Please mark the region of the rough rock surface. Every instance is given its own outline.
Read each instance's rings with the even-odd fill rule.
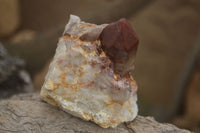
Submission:
[[[23,92],[29,92],[33,91],[31,80],[28,74],[24,69],[25,64],[24,63],[21,59],[9,56],[6,51],[0,43],[0,99],[9,97],[11,95]]]
[[[69,22],[65,27],[64,36],[59,39],[58,46],[53,60],[50,65],[44,84],[41,91],[41,95],[44,100],[53,105],[61,107],[63,110],[81,118],[92,121],[105,128],[110,127],[115,127],[122,122],[129,121],[133,120],[136,116],[138,111],[137,104],[136,105],[137,97],[136,92],[137,90],[137,86],[131,75],[127,74],[124,76],[114,73],[112,65],[116,65],[112,61],[104,52],[101,46],[101,43],[99,39],[100,34],[105,26],[107,26],[106,24],[98,25],[82,22],[78,16],[71,15]]]
[[[124,123],[115,128],[109,128],[105,129],[100,127],[92,122],[84,121],[76,117],[71,116],[71,115],[60,110],[46,103],[42,102],[39,98],[39,94],[34,93],[32,94],[25,94],[17,96],[8,100],[4,100],[0,101],[0,133],[13,133],[11,132],[20,133],[34,132],[41,133],[98,133],[190,133],[190,131],[180,129],[170,124],[162,124],[157,122],[151,117],[145,117],[139,116],[133,121],[128,123]]]

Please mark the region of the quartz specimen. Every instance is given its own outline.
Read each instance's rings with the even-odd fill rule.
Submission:
[[[131,121],[136,117],[138,110],[136,100],[137,102],[137,86],[130,73],[133,69],[133,64],[138,43],[138,39],[128,22],[124,19],[123,19],[113,24],[108,24],[98,25],[82,22],[78,16],[71,15],[68,23],[65,28],[63,35],[59,40],[54,58],[51,63],[43,85],[41,91],[41,96],[44,101],[61,108],[65,111],[73,115],[83,119],[92,121],[104,128],[110,127],[114,127],[123,122]],[[120,58],[116,56],[110,56],[117,53],[111,53],[115,50],[119,52]],[[115,33],[116,26],[119,29],[119,33]],[[114,46],[118,42],[119,47]],[[134,55],[132,59],[130,55]],[[108,30],[110,26],[112,29]]]

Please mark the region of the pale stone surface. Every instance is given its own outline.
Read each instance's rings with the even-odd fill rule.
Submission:
[[[136,116],[138,111],[136,102],[137,100],[137,94],[136,96],[137,86],[131,75],[127,75],[124,77],[118,75],[113,72],[113,62],[109,59],[101,48],[101,44],[99,40],[93,40],[100,35],[101,31],[106,25],[97,25],[86,23],[81,21],[79,17],[71,15],[69,23],[65,26],[64,36],[59,39],[58,46],[53,60],[50,65],[49,70],[46,76],[44,84],[42,88],[41,93],[42,99],[49,103],[53,105],[58,106],[67,112],[75,116],[79,117],[83,119],[92,121],[105,128],[110,127],[115,127],[122,122],[128,121],[132,121]],[[81,38],[84,40],[83,42]]]

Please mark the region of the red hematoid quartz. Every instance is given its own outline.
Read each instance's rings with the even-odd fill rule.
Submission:
[[[126,19],[123,18],[118,21],[110,24],[104,28],[100,36],[100,41],[101,39],[102,46],[106,53],[111,59],[114,63],[115,64],[120,64],[124,63],[124,66],[126,63],[124,62],[127,62],[130,58],[130,56],[135,56],[137,49],[139,41],[139,39],[138,37],[132,28],[132,27]],[[121,73],[120,70],[116,70],[117,73]],[[128,72],[129,71],[123,73],[126,73],[121,75],[126,75]]]

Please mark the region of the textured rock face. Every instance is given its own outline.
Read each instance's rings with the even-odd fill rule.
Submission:
[[[53,105],[61,107],[65,111],[75,116],[79,117],[83,119],[92,121],[101,126],[105,128],[110,127],[116,127],[119,123],[133,120],[136,116],[138,111],[136,102],[137,100],[137,94],[136,96],[137,87],[136,83],[133,79],[128,73],[123,76],[115,72],[113,67],[117,64],[105,53],[100,40],[100,36],[105,27],[110,25],[105,24],[103,25],[97,25],[86,23],[81,21],[79,17],[71,15],[68,23],[65,28],[64,34],[59,40],[58,46],[53,60],[50,65],[49,70],[46,76],[44,84],[41,91],[41,95],[44,100],[49,103]]]
[[[157,122],[151,117],[147,117],[137,116],[135,120],[131,122],[124,124],[120,124],[118,127],[105,129],[100,127],[93,123],[81,120],[55,108],[41,101],[37,93],[31,93],[29,94],[24,94],[16,95],[9,99],[0,101],[0,133],[27,133],[31,132],[38,133],[191,133],[190,131],[179,129],[173,125],[167,123],[163,124]]]

